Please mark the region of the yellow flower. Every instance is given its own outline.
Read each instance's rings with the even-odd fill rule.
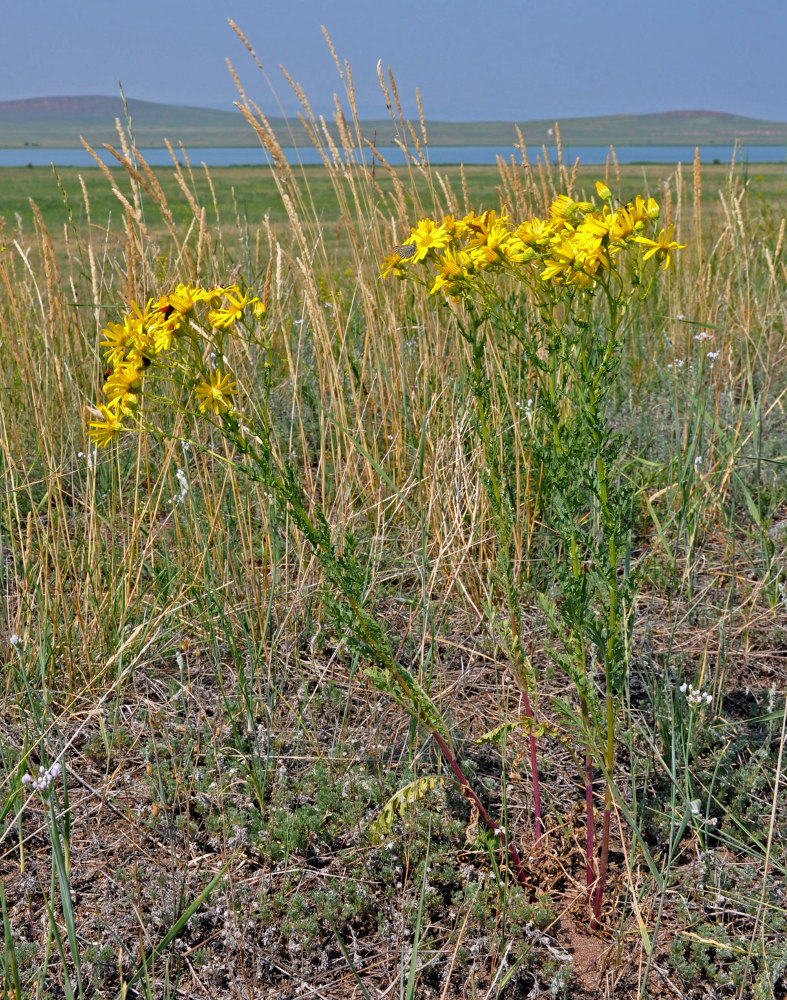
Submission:
[[[410,259],[413,264],[424,259],[430,250],[436,250],[446,246],[452,240],[443,223],[438,227],[433,220],[426,218],[420,220],[412,231],[410,241],[416,246],[416,252]]]
[[[499,220],[492,223],[485,232],[480,234],[468,243],[468,248],[474,249],[473,260],[481,267],[486,267],[503,259],[508,259],[514,262],[521,257],[524,247],[518,236],[513,244],[511,234],[503,221]],[[517,259],[517,251],[520,255]]]
[[[235,291],[231,291],[225,289],[222,293],[227,302],[223,308],[213,308],[208,310],[208,323],[215,328],[227,328],[241,316],[245,307],[250,301],[248,294],[240,295]]]
[[[564,220],[570,220],[576,217],[579,211],[580,207],[573,199],[566,195],[559,195],[550,206],[550,214],[553,219]]]
[[[600,240],[591,237],[582,239],[575,234],[573,239],[564,238],[552,251],[552,257],[546,261],[544,269],[541,274],[541,279],[545,281],[551,280],[558,284],[573,284],[583,288],[593,284],[595,274],[604,261]]]
[[[607,202],[611,200],[612,196],[612,192],[607,185],[600,181],[596,181],[596,189],[598,195],[602,201]]]
[[[515,231],[515,235],[527,246],[535,250],[541,249],[549,245],[557,232],[558,227],[554,220],[543,220],[536,217],[521,224]]]
[[[100,347],[105,348],[104,355],[111,364],[119,363],[125,356],[127,352],[135,343],[140,324],[139,319],[128,313],[124,318],[122,323],[108,323],[102,332],[106,339],[100,341]]]
[[[673,225],[670,224],[666,231],[662,229],[656,241],[643,237],[635,237],[635,241],[651,248],[643,254],[643,261],[655,255],[657,261],[664,261],[664,270],[668,269],[671,259],[671,255],[674,250],[685,248],[685,245],[681,245],[672,240],[673,230]]]
[[[380,278],[386,278],[392,271],[398,276],[403,276],[404,266],[406,262],[394,249],[383,258],[381,265]]]
[[[116,410],[111,406],[99,405],[98,410],[102,419],[98,421],[90,421],[88,434],[90,438],[98,447],[102,447],[117,439],[123,429],[123,425]]]
[[[180,312],[173,310],[169,316],[151,325],[149,332],[153,339],[153,353],[160,354],[167,351],[171,348],[173,339],[175,335],[183,324],[183,316]]]
[[[136,397],[142,386],[142,369],[133,363],[128,362],[118,365],[105,381],[103,389],[109,404],[115,404],[123,408],[132,403],[131,396],[136,403]]]
[[[182,315],[185,315],[192,310],[196,302],[204,300],[206,293],[201,287],[188,284],[179,283],[172,292],[160,298],[159,303],[163,302]]]
[[[633,204],[629,203],[626,207],[633,221],[635,231],[640,232],[644,229],[649,219],[648,210],[645,200],[641,195],[637,195]]]
[[[195,393],[200,400],[199,407],[200,411],[207,412],[210,408],[217,415],[230,409],[232,404],[232,394],[237,392],[236,384],[228,374],[222,377],[221,371],[217,370],[209,376],[209,381],[200,383],[196,388]]]
[[[200,289],[198,297],[200,300],[205,302],[211,307],[219,306],[222,295],[239,293],[239,288],[237,284],[225,286],[217,286],[211,289]]]
[[[588,214],[583,221],[577,231],[597,239],[603,244],[608,243],[610,239],[615,220],[615,216],[607,211],[601,214],[598,213]]]
[[[442,288],[450,295],[455,296],[459,294],[464,280],[467,276],[468,270],[472,265],[472,259],[470,254],[463,250],[453,250],[449,247],[441,257],[441,268],[429,293],[434,294]]]
[[[621,208],[612,215],[612,224],[610,228],[610,235],[615,242],[625,242],[629,240],[633,237],[635,228],[635,221],[629,211],[625,208]]]
[[[462,235],[462,225],[455,220],[453,214],[448,214],[443,217],[442,225],[451,239],[455,239]]]

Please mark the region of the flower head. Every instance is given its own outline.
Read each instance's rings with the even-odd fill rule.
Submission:
[[[89,422],[89,438],[99,447],[104,447],[116,439],[124,428],[115,404],[108,405],[99,405],[98,410],[102,420]]]
[[[634,237],[635,242],[640,243],[650,248],[643,254],[643,261],[655,255],[657,261],[664,261],[664,270],[668,269],[671,259],[671,255],[675,250],[685,248],[685,245],[681,245],[672,240],[673,232],[673,226],[671,223],[666,230],[662,229],[657,239],[653,240],[640,236]]]
[[[235,291],[224,290],[223,295],[226,301],[224,306],[208,309],[208,323],[215,328],[226,328],[232,325],[236,320],[242,316],[245,306],[249,304],[251,300],[248,294],[241,295]]]
[[[229,374],[222,376],[221,371],[218,369],[209,375],[209,381],[204,381],[197,386],[195,392],[200,401],[199,408],[203,413],[212,410],[215,415],[228,411],[232,405],[232,395],[237,392],[236,384]]]
[[[416,253],[409,259],[415,263],[425,258],[430,250],[436,250],[446,246],[451,241],[451,237],[443,224],[437,225],[433,220],[427,218],[419,220],[409,239],[416,246]]]

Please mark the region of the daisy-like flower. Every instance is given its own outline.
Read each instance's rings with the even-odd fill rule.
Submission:
[[[515,231],[516,237],[521,240],[523,244],[537,251],[549,245],[555,237],[558,227],[554,220],[543,220],[536,217],[521,224]]]
[[[630,240],[634,235],[636,223],[635,219],[629,210],[624,207],[613,213],[610,229],[610,236],[616,242],[622,243]]]
[[[232,325],[236,320],[242,316],[244,308],[249,304],[250,300],[248,294],[240,295],[235,291],[224,290],[222,294],[226,301],[224,306],[208,309],[208,323],[215,328],[226,328]]]
[[[174,309],[167,318],[162,312],[162,320],[153,324],[147,332],[152,337],[155,354],[161,354],[170,350],[174,338],[184,321],[183,315]]]
[[[237,284],[220,286],[209,289],[200,289],[199,299],[206,303],[209,307],[214,308],[219,306],[223,295],[236,295],[240,292]]]
[[[98,410],[102,419],[98,421],[90,421],[88,435],[97,447],[103,447],[116,440],[123,429],[123,425],[116,408],[112,405],[99,405]]]
[[[398,276],[403,276],[404,268],[408,261],[400,256],[395,249],[393,250],[383,258],[381,265],[380,278],[386,278],[392,272]]]
[[[471,256],[466,251],[449,249],[441,256],[441,268],[437,275],[429,294],[434,294],[442,288],[450,295],[454,296],[460,293],[463,279],[467,277],[467,270],[472,264]]]
[[[204,300],[206,293],[201,287],[180,283],[168,294],[160,297],[155,305],[162,309],[168,307],[184,316],[192,310],[196,302]]]
[[[491,224],[483,234],[468,243],[468,249],[476,249],[477,253],[472,257],[480,267],[486,267],[506,259],[513,263],[522,261],[524,253],[524,245],[518,237],[513,237],[503,221],[499,220]]]
[[[125,362],[115,367],[104,383],[103,390],[107,398],[108,403],[118,405],[122,408],[130,402],[129,397],[134,396],[134,402],[142,386],[142,369],[133,363]]]
[[[443,224],[437,226],[432,219],[425,218],[420,220],[411,235],[411,242],[416,246],[416,252],[410,259],[413,264],[425,258],[430,250],[437,250],[443,248],[451,241],[451,237]]]
[[[171,293],[161,296],[152,304],[150,329],[157,353],[163,353],[171,348],[173,339],[183,324],[186,316],[192,312],[195,304],[205,299],[205,291],[199,287],[180,283]]]
[[[664,261],[664,270],[668,269],[671,259],[671,255],[675,250],[685,248],[685,245],[681,245],[672,240],[673,232],[673,226],[671,223],[666,230],[662,229],[657,239],[653,240],[641,236],[635,237],[635,241],[649,247],[643,256],[643,261],[655,255],[658,262]]]
[[[557,284],[571,283],[581,287],[592,285],[594,275],[604,260],[600,240],[592,237],[579,237],[575,234],[574,240],[563,238],[559,246],[553,248],[551,258],[546,260],[544,269],[540,276],[543,281],[553,281]]]
[[[139,332],[139,320],[131,314],[127,314],[124,318],[122,323],[108,323],[106,328],[101,331],[105,339],[101,341],[99,346],[104,349],[104,356],[112,364],[122,361],[129,349],[134,346]]]
[[[195,392],[200,401],[199,409],[205,413],[212,409],[213,413],[217,415],[230,409],[232,404],[232,394],[237,392],[236,384],[231,378],[229,374],[222,377],[220,369],[210,374],[208,381],[204,381],[197,386]]]

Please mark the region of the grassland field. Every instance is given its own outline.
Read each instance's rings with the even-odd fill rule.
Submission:
[[[787,998],[787,801],[783,755],[787,725],[787,173],[784,166],[611,166],[605,175],[618,203],[653,195],[680,245],[669,268],[656,267],[650,294],[628,304],[599,430],[609,443],[610,491],[631,500],[610,584],[636,577],[614,717],[617,753],[611,775],[581,710],[603,691],[599,650],[588,644],[586,677],[576,686],[560,657],[571,645],[554,612],[568,603],[565,571],[592,582],[598,567],[572,558],[538,489],[555,478],[537,373],[547,363],[521,343],[545,321],[530,290],[506,284],[505,309],[487,317],[483,377],[463,332],[468,313],[413,281],[380,280],[380,259],[422,217],[506,207],[514,219],[544,214],[573,171],[531,164],[464,168],[223,168],[152,171],[2,168],[0,182],[0,989],[12,1000],[209,997],[251,1000],[534,1000]],[[369,675],[369,647],[353,640],[346,591],[330,578],[287,505],[243,465],[243,450],[180,401],[149,429],[92,451],[85,429],[103,395],[101,329],[180,282],[243,284],[265,299],[264,326],[222,345],[239,389],[238,406],[301,484],[308,514],[323,513],[343,565],[361,566],[359,599],[393,651],[448,719],[446,739],[496,825],[491,831],[426,729]],[[597,921],[588,907],[587,803],[599,829],[610,814],[609,877]],[[538,724],[527,721],[504,574],[514,581]],[[501,543],[489,469],[503,469],[508,537]],[[597,522],[600,492],[593,486],[576,499],[578,530]],[[544,838],[537,837],[530,735],[537,731]],[[570,194],[594,199],[604,168],[579,167]],[[606,314],[594,299],[580,328],[608,337]],[[524,860],[520,878],[498,834],[504,825]],[[497,437],[485,446],[476,398]]]
[[[121,211],[120,204],[98,168],[0,167],[0,215],[10,224],[19,215],[23,231],[30,232],[34,216],[29,200],[35,201],[56,245],[62,243],[62,230],[70,215],[78,227],[86,221],[79,179],[83,178],[88,194],[93,225],[104,226]],[[274,226],[286,225],[288,220],[274,177],[268,167],[246,166],[210,168],[208,181],[203,167],[192,164],[193,191],[201,204],[205,204],[215,223],[256,225],[266,214]],[[323,224],[327,240],[342,241],[341,205],[333,179],[322,166],[305,166],[298,169],[308,187],[315,212]],[[750,202],[777,216],[787,201],[787,166],[776,163],[747,167],[744,172]],[[619,168],[621,197],[628,199],[638,193],[657,194],[660,184],[669,183],[680,168],[672,165],[624,165]],[[477,206],[498,205],[502,197],[498,167],[472,165],[462,168],[471,202]],[[730,174],[730,166],[710,165],[703,168],[702,208],[706,216],[717,217],[720,211],[718,191]],[[180,224],[190,219],[191,208],[181,193],[171,168],[152,168],[175,219]],[[605,176],[605,167],[580,166],[576,190],[590,198],[596,180]],[[410,185],[420,200],[429,195],[429,182],[405,167],[393,167],[395,174]],[[434,168],[434,173],[444,176],[460,198],[462,187],[460,166]],[[391,181],[383,171],[377,171],[376,180],[385,194],[391,193]],[[155,216],[149,221],[155,232],[161,232],[162,226]],[[110,172],[122,181],[124,171],[118,167]],[[60,185],[70,196],[70,208],[61,194]],[[683,165],[683,174],[688,175],[689,165]]]

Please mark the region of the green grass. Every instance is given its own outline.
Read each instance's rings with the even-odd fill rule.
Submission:
[[[129,216],[100,171],[60,171],[69,209],[50,170],[3,170],[0,269],[0,571],[4,596],[0,622],[0,901],[4,938],[0,974],[10,997],[115,996],[192,994],[348,997],[354,990],[422,998],[554,996],[784,996],[784,741],[787,436],[784,352],[784,168],[768,165],[754,171],[659,167],[610,169],[610,184],[625,198],[639,190],[658,196],[686,247],[657,291],[632,317],[608,418],[623,440],[617,472],[637,497],[629,560],[642,572],[619,727],[610,876],[600,930],[591,931],[583,884],[583,769],[556,702],[571,697],[548,652],[552,641],[535,594],[521,590],[528,652],[539,676],[540,757],[546,848],[534,850],[527,739],[519,726],[501,748],[475,742],[497,725],[522,719],[506,653],[489,621],[499,608],[499,575],[463,350],[451,310],[407,283],[378,280],[379,258],[423,214],[466,210],[461,174],[454,168],[362,171],[229,168],[183,176],[192,204],[167,169],[144,189],[118,170],[110,178],[131,205]],[[364,677],[365,660],[338,626],[310,548],[277,518],[265,490],[228,464],[222,438],[173,414],[164,435],[127,439],[88,462],[85,423],[101,384],[100,327],[179,280],[225,281],[234,276],[268,295],[274,438],[338,533],[353,532],[369,603],[401,662],[418,675],[448,720],[458,759],[489,812],[505,817],[527,865],[527,884],[520,887],[424,732]],[[544,212],[553,191],[567,188],[571,172],[467,168],[467,201],[477,209],[507,203],[515,216]],[[527,372],[491,342],[491,420],[512,429],[527,398]],[[514,504],[516,571],[553,593],[554,542]],[[437,774],[441,780],[400,815],[381,842],[369,830],[398,788]],[[251,345],[231,355],[249,409],[264,390],[263,358]],[[59,759],[65,771],[43,796],[21,777]],[[712,708],[693,714],[679,688],[684,682],[712,694]],[[582,167],[575,190],[591,193],[598,171]],[[530,471],[518,457],[505,468],[512,481],[525,482]],[[191,486],[182,504],[173,504],[181,467]]]
[[[79,229],[86,225],[86,207],[80,191],[80,177],[85,181],[92,224],[105,228],[110,218],[118,219],[122,207],[98,168],[0,167],[0,216],[13,228],[18,215],[21,233],[32,234],[34,213],[29,201],[35,201],[56,248],[63,246],[65,228],[71,218]],[[258,166],[210,168],[210,182],[203,167],[194,164],[190,186],[199,204],[204,204],[212,225],[258,227],[266,216],[274,227],[287,227],[288,218],[270,168]],[[342,221],[341,196],[331,176],[321,165],[297,168],[309,190],[311,205],[322,226],[328,247],[346,249],[347,230]],[[747,199],[776,228],[787,203],[787,168],[778,164],[760,164],[746,169]],[[477,209],[500,201],[501,177],[496,166],[445,167],[434,168],[433,176],[442,176],[461,201],[463,172],[470,202]],[[645,191],[658,197],[661,184],[675,185],[675,165],[621,165],[619,190],[625,199]],[[715,221],[723,214],[718,194],[729,179],[729,166],[703,166],[702,210]],[[192,211],[176,181],[173,168],[152,169],[178,226],[189,223]],[[408,203],[426,202],[432,182],[405,167],[392,168],[408,191]],[[604,177],[605,167],[579,166],[577,189],[590,197],[596,179]],[[384,195],[391,195],[392,181],[381,169],[375,179]],[[115,167],[111,172],[122,190],[128,190],[124,170]],[[162,221],[154,214],[148,222],[155,235],[164,234]],[[69,194],[66,202],[61,187]]]

